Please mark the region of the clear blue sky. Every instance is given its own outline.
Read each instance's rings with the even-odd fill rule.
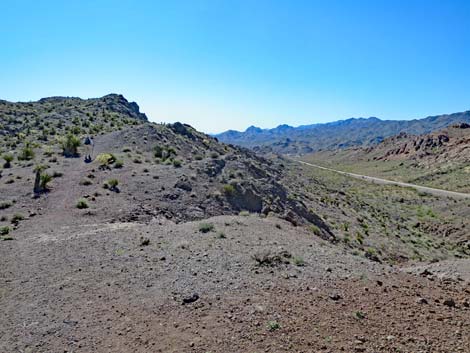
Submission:
[[[250,125],[273,127],[282,123],[294,125],[331,121],[356,116],[375,116],[385,119],[407,119],[470,109],[470,1],[380,1],[303,1],[225,0],[157,1],[95,1],[0,0],[0,99],[27,101],[53,95],[94,97],[116,92],[136,101],[153,121],[184,121],[206,132],[217,132],[227,129],[244,129]]]

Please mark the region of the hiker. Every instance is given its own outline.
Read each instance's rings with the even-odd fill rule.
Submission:
[[[94,146],[94,142],[92,137],[91,136],[87,136],[84,141],[84,145],[87,146],[87,153],[85,157],[85,161],[86,163],[90,163],[92,161],[92,157]],[[90,151],[91,149],[91,153]]]

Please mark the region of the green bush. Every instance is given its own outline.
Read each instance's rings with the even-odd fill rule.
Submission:
[[[226,196],[230,196],[234,194],[235,192],[236,191],[234,186],[230,184],[227,184],[223,186],[222,191]]]
[[[315,234],[316,235],[321,235],[321,231],[319,227],[315,225],[311,225],[309,228],[311,232]]]
[[[74,157],[78,156],[78,148],[81,144],[81,142],[79,138],[73,134],[69,134],[62,140],[61,144],[63,152],[64,157]]]
[[[96,159],[100,165],[101,168],[107,168],[116,161],[116,159],[114,155],[110,153],[100,153],[96,158]]]
[[[305,265],[305,262],[303,258],[299,256],[295,256],[293,259],[293,262],[295,265],[300,267]]]
[[[122,168],[124,163],[123,162],[122,160],[116,160],[114,164],[114,167],[120,169],[118,168]]]
[[[21,214],[17,213],[15,214],[14,214],[11,220],[11,223],[16,224],[23,220],[24,220],[24,216]]]
[[[199,226],[199,232],[203,233],[207,233],[214,230],[215,228],[213,224],[211,223],[201,223]]]
[[[29,144],[26,144],[23,148],[18,156],[18,160],[29,160],[33,159],[35,155],[33,150],[32,147],[31,148]]]
[[[118,180],[113,178],[114,179],[109,179],[107,182],[108,185],[111,190],[116,188],[119,184],[119,181]]]
[[[279,329],[280,329],[280,324],[276,321],[270,321],[267,326],[269,331],[275,331]]]
[[[6,226],[2,226],[4,227],[0,227],[0,235],[8,235],[10,232],[10,227]]]
[[[8,153],[7,153],[2,156],[2,157],[5,161],[4,165],[2,166],[5,168],[10,168],[11,166],[11,162],[12,162],[14,158],[12,154]]]
[[[181,167],[182,163],[180,160],[174,159],[173,161],[173,165],[176,169],[177,168]]]
[[[76,207],[79,209],[85,209],[89,207],[87,201],[85,199],[81,199],[77,202]]]
[[[53,177],[47,173],[42,173],[40,177],[40,186],[42,190],[47,190],[48,188],[48,184],[51,180],[52,182]]]
[[[86,178],[82,180],[78,183],[81,185],[86,186],[92,185],[94,183],[89,179]]]
[[[12,206],[12,203],[9,201],[3,201],[1,202],[0,203],[0,210],[6,209]]]

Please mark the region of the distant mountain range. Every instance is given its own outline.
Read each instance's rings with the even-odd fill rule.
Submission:
[[[329,123],[306,125],[295,127],[284,124],[272,129],[263,129],[253,126],[242,132],[231,130],[215,135],[222,142],[248,147],[261,152],[271,152],[287,154],[304,154],[321,150],[374,145],[381,142],[386,138],[403,132],[416,135],[427,134],[444,128],[452,124],[463,122],[470,122],[470,111],[427,117],[423,119],[405,120],[382,120],[375,117],[365,118],[353,118]]]

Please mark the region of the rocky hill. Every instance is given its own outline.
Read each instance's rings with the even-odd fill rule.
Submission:
[[[37,213],[34,208],[42,208],[44,213],[59,214],[63,222],[77,212],[76,204],[80,198],[85,198],[92,213],[117,220],[135,220],[163,216],[178,222],[199,219],[225,214],[237,214],[244,211],[265,214],[275,214],[296,224],[314,224],[320,228],[325,237],[332,237],[331,233],[319,217],[309,211],[300,199],[293,199],[288,185],[282,184],[283,172],[283,162],[265,159],[246,149],[226,145],[183,124],[160,125],[147,122],[146,114],[140,113],[136,103],[130,103],[121,95],[109,95],[102,98],[85,100],[77,98],[49,97],[33,103],[11,103],[3,101],[0,105],[1,124],[4,137],[0,145],[0,155],[13,159],[0,173],[3,192],[2,198],[7,202],[14,200],[13,210],[28,205],[30,213]],[[43,166],[44,174],[53,177],[43,195],[32,202],[29,196],[32,192],[34,171],[38,165]],[[72,159],[64,156],[64,140],[71,135],[83,142],[87,136],[93,137],[94,147],[81,144]],[[114,197],[102,197],[105,178],[117,180],[123,192],[106,193]],[[83,158],[90,154],[94,162],[84,163]]]
[[[462,192],[470,192],[470,183],[468,178],[470,161],[470,123],[460,122],[435,132],[419,135],[403,133],[388,138],[379,144],[368,147],[358,147],[341,150],[318,152],[305,157],[311,161],[333,168],[351,172],[444,189]]]
[[[374,160],[414,160],[419,165],[435,164],[435,165],[451,161],[455,163],[470,163],[470,124],[466,123],[455,124],[443,130],[423,135],[413,135],[404,133],[387,139],[377,146],[367,149],[366,153],[370,154]]]
[[[470,122],[470,110],[466,112],[428,117],[428,118],[403,121],[381,120],[374,117],[368,118],[350,119],[324,124],[317,124],[294,127],[286,125],[281,125],[273,129],[261,129],[252,126],[243,132],[228,131],[215,136],[223,142],[248,147],[260,152],[272,152],[284,154],[302,154],[311,153],[319,150],[345,148],[357,146],[369,146],[379,143],[388,137],[396,135],[402,132],[420,135],[439,130],[458,122]]]

